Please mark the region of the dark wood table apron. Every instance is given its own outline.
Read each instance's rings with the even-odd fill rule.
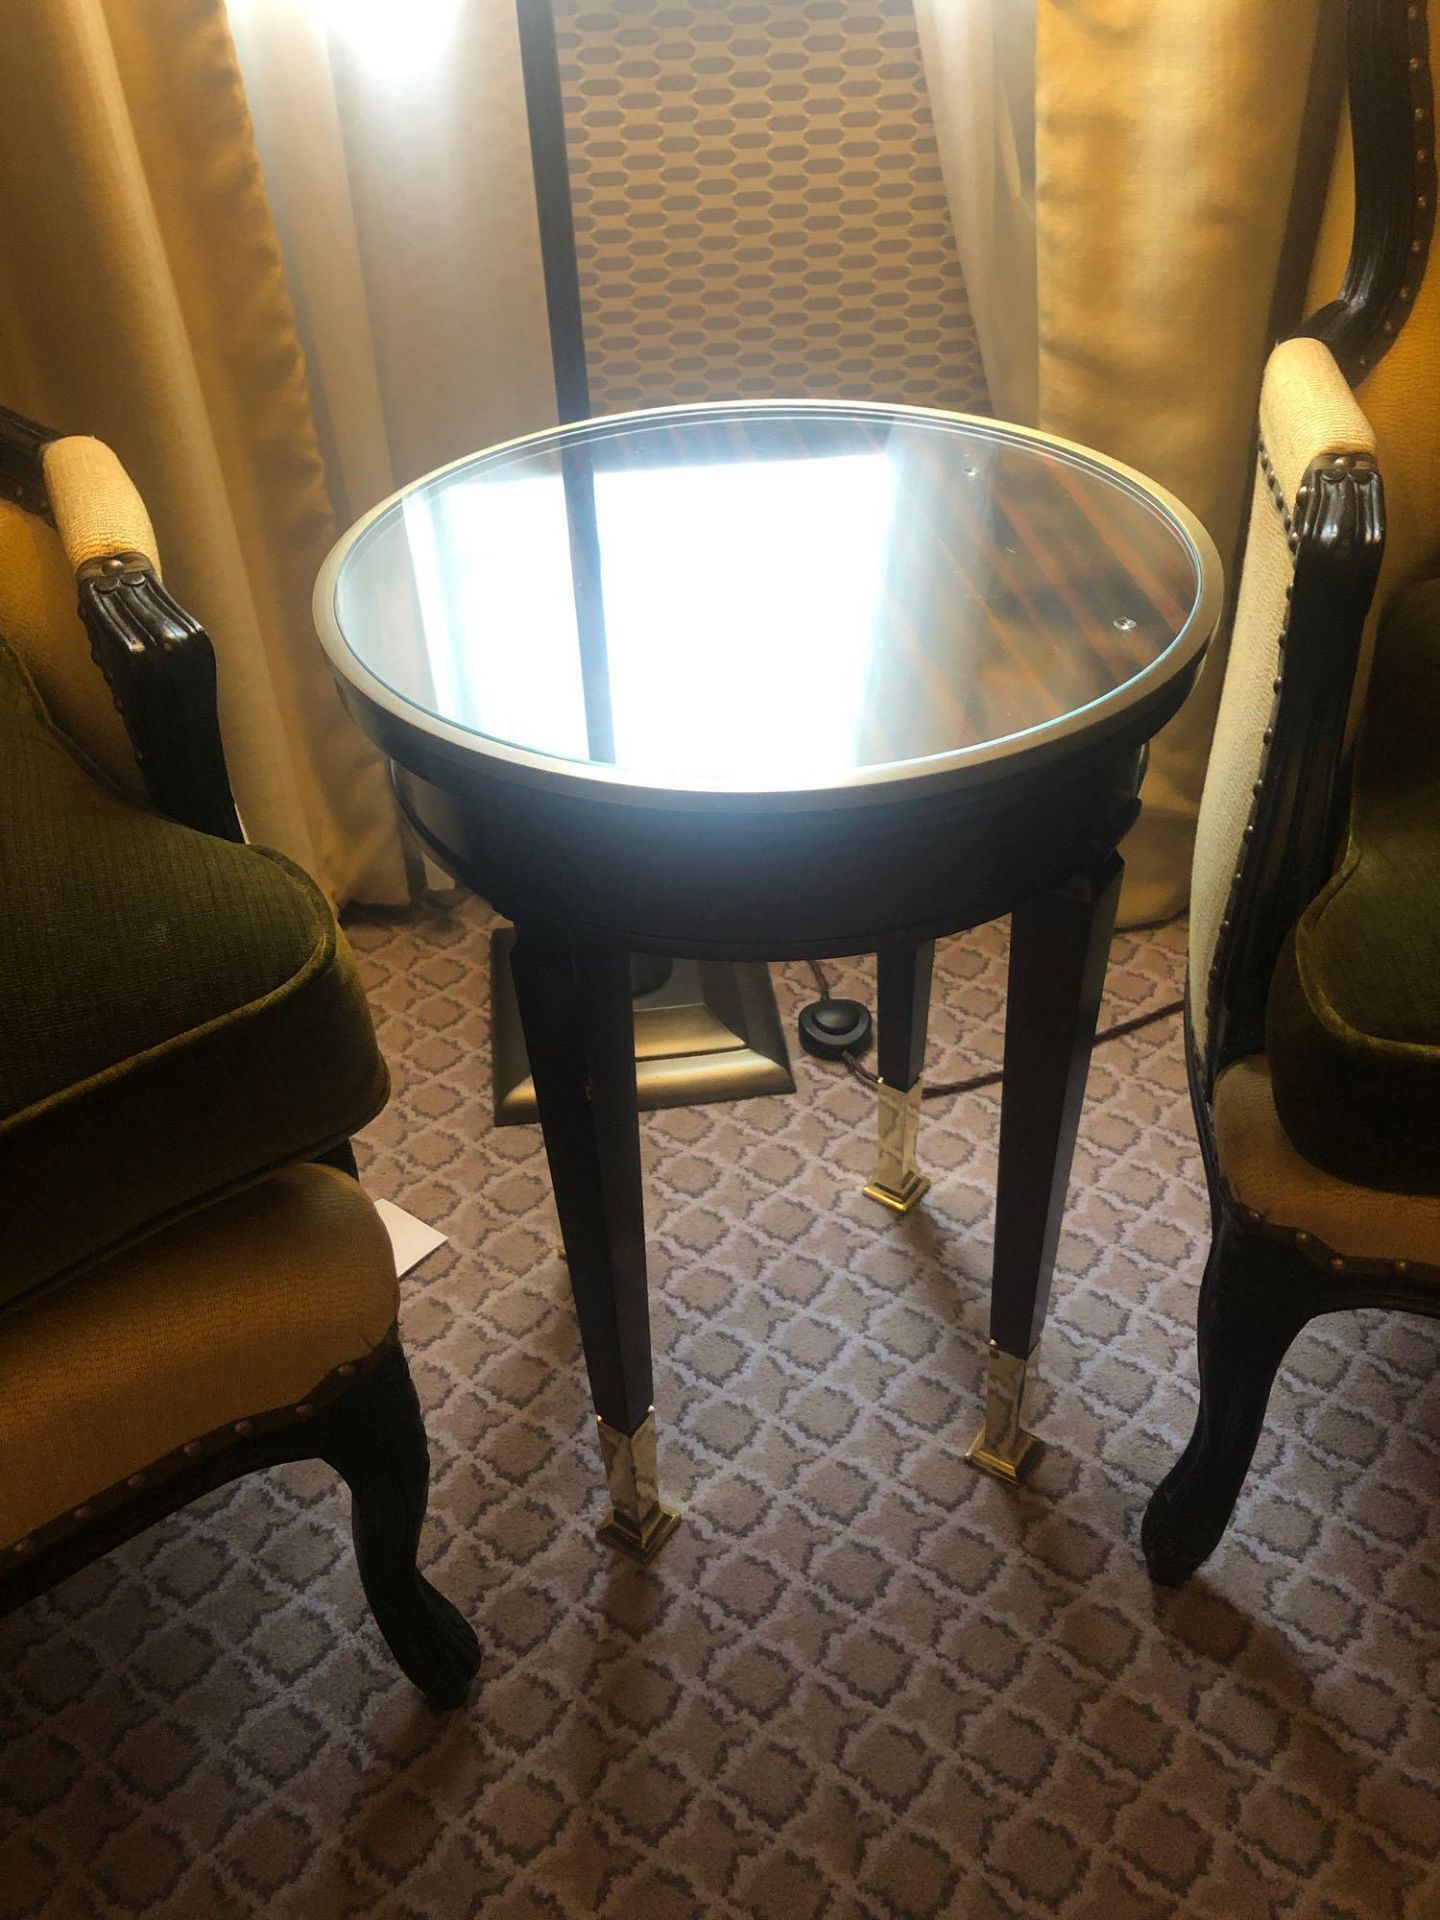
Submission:
[[[1135,818],[1147,742],[1189,692],[1219,603],[1218,566],[1208,540],[1178,506],[1152,491],[1194,550],[1194,607],[1158,670],[1132,677],[1122,697],[1062,715],[1029,740],[857,770],[836,784],[745,793],[664,784],[500,746],[418,710],[355,659],[332,609],[350,535],[321,577],[316,609],[347,705],[390,760],[404,814],[436,857],[517,926],[512,963],[613,1506],[601,1534],[644,1558],[675,1524],[658,1486],[629,954],[760,960],[877,954],[880,1193],[902,1207],[923,1187],[914,1156],[934,939],[1012,916],[986,1409],[969,1458],[1013,1479],[1029,1444],[1023,1404],[1043,1323],[1122,872],[1117,844]],[[912,410],[846,410],[904,420]],[[1038,438],[975,423],[987,435]]]

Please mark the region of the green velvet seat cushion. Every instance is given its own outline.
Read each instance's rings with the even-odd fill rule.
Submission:
[[[1377,644],[1355,777],[1349,847],[1338,871],[1300,919],[1276,968],[1267,1009],[1267,1040],[1277,1111],[1293,1143],[1314,1164],[1358,1184],[1407,1193],[1440,1193],[1440,580],[1411,589],[1391,604]]]
[[[23,666],[0,644],[0,1302],[73,1270],[278,1166],[325,1152],[375,1115],[386,1099],[388,1080],[351,955],[318,888],[282,856],[196,833],[121,797],[51,722]]]

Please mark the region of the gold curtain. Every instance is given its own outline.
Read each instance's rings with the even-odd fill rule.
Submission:
[[[514,0],[398,0],[392,5],[336,5],[333,0],[228,0],[228,14],[303,340],[331,492],[347,518],[358,517],[396,487],[474,450],[554,423],[555,400]]]
[[[344,714],[312,630],[310,588],[335,531],[296,329],[221,0],[26,0],[0,7],[0,70],[6,74],[0,145],[0,400],[66,431],[94,434],[112,444],[142,492],[155,524],[166,582],[212,633],[219,663],[222,723],[236,796],[250,837],[288,852],[338,898],[397,903],[408,893],[398,826],[382,763]]]
[[[942,171],[993,410],[1000,418],[1032,426],[1038,424],[1035,193],[1036,0],[914,0],[916,24]]]
[[[1040,423],[1126,461],[1168,486],[1202,518],[1227,565],[1237,548],[1248,491],[1253,424],[1292,205],[1319,23],[1319,0],[1256,7],[1253,0],[1207,0],[1206,6],[1155,5],[1152,0],[1040,0],[1037,16],[1036,189]],[[1223,647],[1215,647],[1192,699],[1153,743],[1142,816],[1126,844],[1125,920],[1133,925],[1168,918],[1186,905],[1194,830],[1223,669]]]
[[[1202,518],[1227,563],[1236,551],[1250,481],[1253,423],[1264,361],[1275,333],[1297,322],[1303,283],[1293,269],[1312,244],[1333,134],[1339,74],[1334,56],[1344,12],[1312,0],[1207,0],[1203,6],[1131,0],[916,0],[948,192],[997,411],[1122,458],[1171,489]],[[1195,822],[1224,662],[1223,632],[1191,701],[1153,743],[1141,819],[1127,840],[1122,922],[1133,926],[1167,918],[1185,908]]]

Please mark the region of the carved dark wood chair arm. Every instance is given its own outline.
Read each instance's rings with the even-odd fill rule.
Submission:
[[[42,457],[45,445],[59,436],[52,430],[4,407],[0,407],[0,498],[12,500],[28,511],[54,523],[43,474]]]
[[[126,727],[150,799],[157,809],[195,829],[237,842],[244,838],[231,793],[219,725],[214,652],[204,628],[169,595],[145,554],[122,553],[86,562],[76,576],[79,610],[97,666],[105,678]],[[55,517],[45,471],[45,448],[65,436],[12,410],[0,407],[0,496],[55,525]]]
[[[1207,1099],[1225,1066],[1265,1048],[1265,1014],[1270,982],[1285,937],[1333,870],[1348,813],[1350,770],[1345,734],[1364,628],[1383,554],[1385,531],[1382,481],[1370,458],[1337,457],[1318,459],[1306,471],[1291,534],[1294,562],[1287,626],[1256,794],[1235,883],[1208,985],[1210,1038],[1201,1078]]]
[[[1355,211],[1351,251],[1340,293],[1312,316],[1300,331],[1324,341],[1352,386],[1369,374],[1389,350],[1409,314],[1426,269],[1436,212],[1435,116],[1426,6],[1415,0],[1349,0],[1347,57],[1354,164]]]
[[[194,828],[235,842],[244,839],[230,787],[219,725],[214,652],[204,628],[171,597],[142,555],[113,556],[82,567],[78,581],[80,611],[96,662],[112,691],[129,734],[149,797],[158,810]]]

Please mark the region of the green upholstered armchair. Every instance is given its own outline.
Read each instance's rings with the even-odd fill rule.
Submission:
[[[378,1624],[401,1667],[438,1706],[463,1700],[479,1659],[474,1633],[415,1567],[429,1471],[425,1433],[396,1330],[398,1284],[387,1232],[355,1178],[348,1137],[383,1106],[389,1085],[352,959],[324,896],[290,861],[243,843],[224,768],[209,639],[164,590],[145,508],[111,451],[92,439],[61,438],[0,411],[0,1492],[0,1612],[7,1611],[199,1494],[252,1469],[309,1456],[326,1460],[349,1482],[359,1573]]]
[[[1365,4],[1351,8],[1351,104],[1355,135],[1356,234],[1342,295],[1272,354],[1264,380],[1253,505],[1226,677],[1196,839],[1186,1013],[1190,1082],[1211,1200],[1213,1237],[1199,1304],[1200,1405],[1192,1440],[1149,1504],[1141,1537],[1153,1577],[1183,1580],[1220,1542],[1249,1469],[1275,1374],[1293,1337],[1314,1315],[1367,1306],[1440,1314],[1440,681],[1440,581],[1412,585],[1372,611],[1386,530],[1377,436],[1347,383],[1371,373],[1417,302],[1434,218],[1433,114],[1424,7]]]

